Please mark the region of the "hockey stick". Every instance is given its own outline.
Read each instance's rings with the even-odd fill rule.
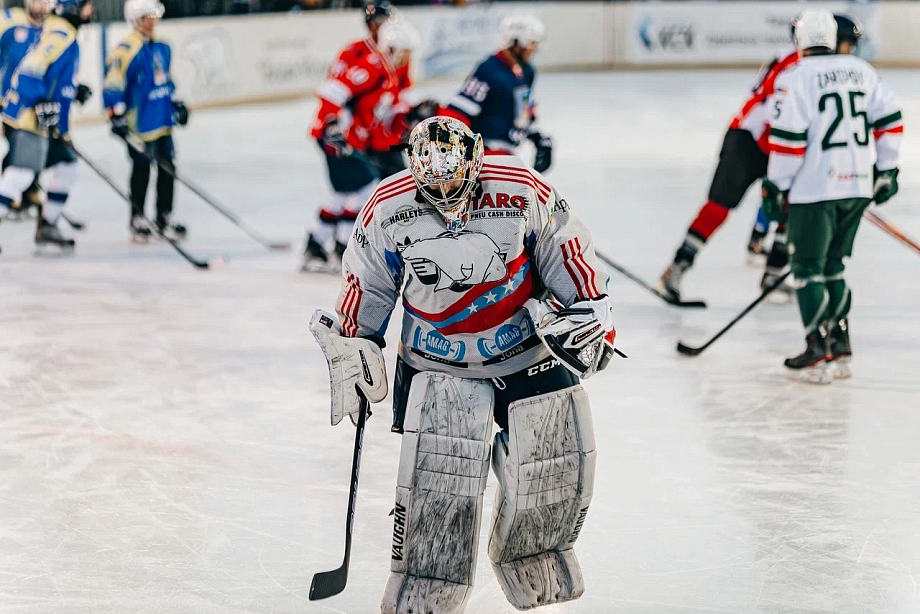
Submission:
[[[144,156],[152,163],[156,163],[159,169],[168,173],[177,181],[186,187],[229,220],[251,238],[266,247],[273,250],[290,250],[293,246],[288,242],[272,242],[253,229],[234,213],[222,205],[196,185],[179,173],[170,161],[161,161],[159,157],[134,143],[126,137],[122,138],[131,149]]]
[[[219,258],[209,261],[198,260],[186,251],[172,238],[164,235],[162,231],[147,218],[143,217],[150,228],[166,241],[184,258],[196,268],[205,269],[225,263],[225,259]],[[113,179],[79,151],[71,142],[65,140],[67,147],[81,160],[85,163],[106,183],[120,196],[131,206],[130,196],[121,189]]]
[[[764,289],[759,297],[726,325],[716,334],[704,344],[698,347],[691,347],[686,345],[681,342],[677,343],[677,351],[683,355],[688,356],[697,356],[711,345],[730,329],[740,320],[751,311],[782,284],[785,279],[791,274],[791,270],[786,272]]]
[[[920,252],[920,245],[900,231],[895,227],[872,211],[867,210],[863,213],[865,218],[882,230],[918,252]]]
[[[62,212],[61,215],[64,220],[71,226],[73,230],[78,231],[84,231],[86,228],[86,224],[82,222],[78,221],[71,217],[65,212]]]
[[[363,436],[367,418],[371,415],[369,403],[359,389],[360,404],[356,430],[346,522],[345,549],[343,563],[339,568],[330,571],[314,573],[310,588],[309,600],[313,601],[327,598],[341,593],[345,588],[347,581],[351,549],[359,471],[361,459]]]
[[[605,263],[641,286],[669,304],[677,307],[686,308],[707,308],[706,302],[701,300],[683,301],[676,301],[661,293],[643,280],[617,264],[606,256],[595,250],[595,254]]]

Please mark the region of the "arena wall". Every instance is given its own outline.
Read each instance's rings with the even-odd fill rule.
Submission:
[[[413,65],[418,83],[434,79],[461,79],[483,57],[498,48],[498,24],[511,11],[533,12],[547,23],[548,36],[535,62],[543,70],[595,69],[642,69],[672,67],[756,67],[789,42],[789,20],[803,8],[803,3],[771,1],[718,2],[691,1],[645,3],[551,2],[474,5],[460,8],[444,6],[408,8],[401,13],[418,28],[423,40]],[[164,20],[159,35],[173,45],[173,71],[180,97],[195,107],[200,107],[297,98],[313,93],[341,47],[364,34],[363,23],[359,12],[330,11]],[[859,54],[880,65],[920,66],[920,46],[915,44],[913,23],[920,23],[920,2],[851,3],[847,2],[810,2],[809,7],[818,5],[859,17],[868,33]],[[126,23],[92,24],[81,35],[82,57],[80,79],[101,93],[104,55],[129,31]],[[77,110],[78,117],[87,120],[101,116],[101,96],[96,96],[86,108]]]

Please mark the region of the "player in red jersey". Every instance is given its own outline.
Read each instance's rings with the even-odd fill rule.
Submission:
[[[726,220],[730,212],[740,203],[749,187],[766,173],[769,149],[767,141],[769,134],[769,122],[774,110],[767,107],[767,101],[773,93],[776,79],[784,71],[798,62],[800,53],[796,49],[777,55],[761,72],[748,98],[732,120],[723,141],[718,164],[711,183],[708,199],[689,226],[684,240],[671,263],[654,286],[669,300],[680,301],[680,283],[683,275],[692,265],[696,254]],[[785,242],[774,242],[778,257],[785,254]]]
[[[338,269],[338,260],[345,247],[357,214],[380,179],[406,167],[401,162],[402,153],[392,154],[389,149],[403,134],[395,132],[394,118],[409,111],[407,105],[400,100],[401,93],[412,84],[409,75],[409,55],[419,40],[417,32],[405,21],[391,19],[395,12],[388,2],[380,1],[366,7],[366,20],[369,36],[345,48],[331,67],[326,80],[317,91],[320,107],[310,132],[321,148],[326,160],[333,192],[331,199],[319,212],[319,225],[308,235],[302,271]]]

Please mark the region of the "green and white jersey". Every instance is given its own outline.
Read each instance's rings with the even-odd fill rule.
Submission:
[[[770,155],[767,177],[783,190],[789,190],[789,203],[810,203],[852,198],[871,198],[873,194],[873,165],[884,171],[897,166],[903,125],[900,109],[886,83],[881,80],[874,68],[862,59],[849,55],[810,55],[780,75],[770,107],[773,111],[769,141]]]

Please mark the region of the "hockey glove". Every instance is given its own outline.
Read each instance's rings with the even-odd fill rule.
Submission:
[[[53,101],[43,101],[35,104],[34,109],[38,128],[42,130],[46,130],[58,125],[60,118],[61,107],[60,103]]]
[[[320,138],[319,143],[324,150],[330,157],[337,158],[341,158],[351,154],[352,149],[348,144],[344,134],[337,121],[333,121],[326,125]]]
[[[410,129],[414,128],[418,123],[438,114],[439,104],[437,101],[429,99],[421,102],[413,107],[406,116],[406,120]]]
[[[536,148],[536,154],[533,168],[538,172],[544,172],[549,169],[552,163],[552,159],[553,143],[550,137],[544,136],[537,132],[533,132],[528,135],[528,139],[532,141]]]
[[[769,220],[781,223],[786,221],[788,209],[788,190],[784,191],[780,190],[778,186],[767,178],[763,178],[761,187],[762,195],[762,207],[764,214]]]
[[[897,193],[899,188],[897,180],[899,169],[895,168],[883,171],[874,166],[874,185],[873,190],[874,194],[873,199],[878,206],[886,202]]]
[[[111,129],[112,133],[121,138],[126,138],[129,133],[129,129],[127,120],[124,114],[112,115],[110,118]]]
[[[172,104],[173,118],[175,123],[180,126],[183,126],[187,125],[189,117],[189,111],[183,102],[179,101],[173,101]]]
[[[370,339],[343,337],[336,316],[318,308],[314,313],[309,325],[311,331],[320,345],[328,363],[331,388],[331,425],[336,426],[346,414],[355,422],[360,409],[359,389],[370,403],[380,402],[387,396],[388,384],[384,358],[380,346]]]
[[[92,97],[93,93],[92,89],[88,86],[84,84],[78,84],[77,86],[76,93],[74,99],[78,104],[83,105]]]
[[[596,299],[583,301],[566,308],[554,303],[530,299],[524,304],[535,325],[537,334],[541,339],[552,356],[564,366],[581,378],[586,379],[607,366],[614,353],[615,330],[612,323],[612,315],[609,299],[606,295]]]

